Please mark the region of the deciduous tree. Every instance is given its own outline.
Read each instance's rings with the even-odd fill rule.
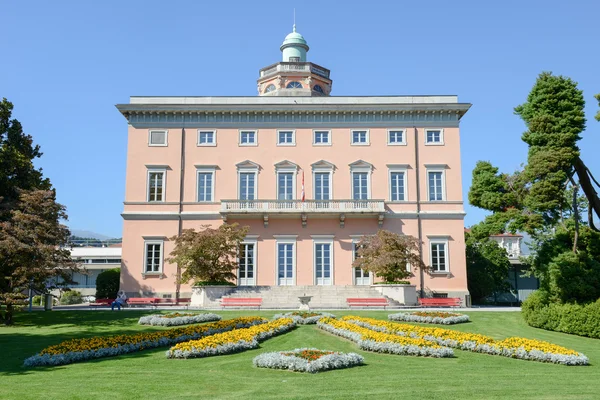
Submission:
[[[411,272],[407,270],[407,265],[416,270],[426,267],[419,256],[419,240],[409,235],[400,235],[396,233],[385,230],[380,230],[374,235],[363,236],[357,245],[356,258],[352,265],[355,268],[359,268],[373,273],[379,277],[383,278],[385,282],[393,282],[405,279],[411,275]]]
[[[64,206],[56,202],[54,191],[33,190],[35,191],[19,191],[19,197],[14,208],[9,211],[7,220],[0,222],[0,305],[5,306],[0,315],[0,319],[6,324],[12,324],[14,311],[26,303],[28,288],[43,293],[49,289],[66,285],[71,282],[72,272],[78,270],[77,264],[72,262],[70,251],[62,246],[67,246],[70,234],[69,229],[60,222],[67,219]]]
[[[224,224],[215,229],[203,224],[202,230],[185,229],[180,236],[174,236],[169,239],[175,242],[175,247],[167,261],[171,263],[177,263],[182,267],[181,282],[186,283],[190,281],[200,282],[204,281],[215,282],[234,281],[237,277],[234,272],[238,266],[237,258],[239,247],[248,232],[248,227],[241,227],[237,223],[233,224]]]

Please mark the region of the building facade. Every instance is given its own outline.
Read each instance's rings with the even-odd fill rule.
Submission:
[[[131,296],[175,297],[177,267],[165,261],[174,246],[170,238],[184,229],[235,222],[251,228],[241,248],[237,284],[243,286],[304,285],[372,285],[374,276],[351,267],[356,242],[362,237],[384,229],[421,238],[423,259],[432,269],[422,274],[415,270],[409,281],[428,293],[464,297],[468,292],[466,278],[459,123],[471,104],[459,103],[457,96],[330,96],[332,85],[329,70],[306,60],[308,44],[294,29],[281,46],[283,60],[260,70],[257,97],[131,97],[130,103],[116,106],[128,122],[128,147],[123,239],[122,286]],[[190,297],[189,284],[179,287],[180,297]]]

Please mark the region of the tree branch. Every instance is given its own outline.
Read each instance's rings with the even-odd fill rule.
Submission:
[[[589,203],[589,208],[593,210],[596,215],[600,218],[600,199],[591,182],[590,177],[588,173],[589,170],[579,156],[575,160],[574,165],[581,187]],[[591,222],[589,226],[596,231],[600,232]],[[593,217],[592,213],[588,213],[588,217],[589,221],[592,221]]]
[[[573,215],[575,223],[575,229],[573,245],[573,253],[577,253],[577,248],[579,233],[579,214],[577,197],[579,188],[572,176],[568,178],[571,182],[573,189],[573,197],[572,201]]]

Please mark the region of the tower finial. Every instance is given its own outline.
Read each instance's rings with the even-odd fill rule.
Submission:
[[[296,32],[296,12],[294,7],[293,12],[293,17],[294,15],[293,22],[293,32]]]

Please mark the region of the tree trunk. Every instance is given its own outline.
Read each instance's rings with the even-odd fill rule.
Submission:
[[[13,305],[11,304],[6,304],[6,309],[5,309],[3,321],[5,325],[12,325],[13,323]]]
[[[581,158],[577,157],[574,163],[574,167],[578,177],[581,187],[589,203],[589,207],[593,210],[598,218],[600,218],[600,199],[595,189],[594,188],[589,175],[588,169],[584,163]],[[590,222],[590,226],[597,231],[599,230],[594,226],[592,221],[593,217],[593,213],[588,213],[589,218]]]
[[[577,200],[579,187],[578,185],[574,184],[573,187],[573,197],[572,201],[573,213],[575,225],[575,230],[573,246],[573,252],[577,254],[577,248],[579,233],[579,213]]]

